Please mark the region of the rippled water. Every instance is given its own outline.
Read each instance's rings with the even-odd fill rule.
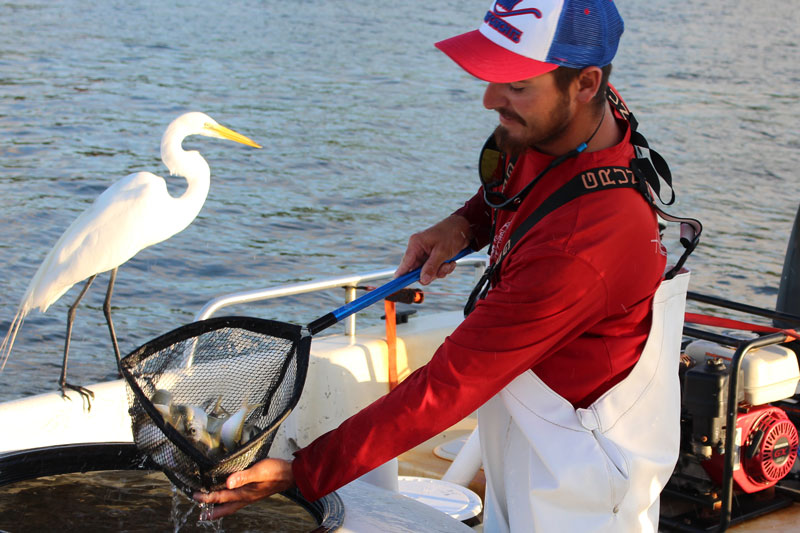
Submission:
[[[112,181],[139,169],[165,174],[157,149],[165,124],[184,111],[200,110],[265,145],[262,151],[204,137],[187,140],[186,147],[200,149],[212,167],[212,188],[201,214],[188,229],[165,242],[145,250],[121,268],[114,297],[114,316],[123,353],[189,320],[206,301],[220,293],[393,266],[400,258],[408,235],[452,211],[475,189],[477,152],[496,119],[481,107],[483,84],[465,75],[431,44],[476,26],[488,0],[422,2],[264,1],[97,2],[20,0],[0,3],[0,257],[0,329],[3,334],[36,267],[66,226]],[[800,198],[797,173],[800,145],[800,52],[795,35],[799,15],[790,2],[618,1],[627,25],[612,79],[637,115],[648,140],[671,162],[679,198],[673,212],[700,217],[706,226],[703,243],[691,260],[696,290],[772,307],[791,223]],[[43,315],[34,311],[26,321],[0,383],[0,400],[54,389],[61,357],[66,310],[77,293],[76,287]],[[77,316],[70,370],[73,382],[88,383],[113,377],[115,369],[100,307],[106,280],[102,275]],[[240,312],[306,323],[340,304],[341,294],[333,292]],[[182,179],[168,179],[173,195],[183,189]]]

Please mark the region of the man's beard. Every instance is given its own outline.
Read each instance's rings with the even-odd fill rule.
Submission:
[[[547,123],[544,127],[540,126],[532,131],[531,126],[520,117],[508,111],[510,115],[515,116],[520,123],[525,126],[526,130],[523,138],[513,138],[507,128],[499,124],[494,132],[495,140],[499,149],[513,157],[519,157],[526,149],[546,145],[555,140],[563,134],[569,124],[571,117],[568,96],[564,94],[562,98],[547,118]]]

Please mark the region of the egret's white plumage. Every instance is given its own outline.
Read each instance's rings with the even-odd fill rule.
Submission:
[[[180,116],[169,125],[162,138],[161,156],[171,175],[183,176],[189,185],[180,197],[171,197],[163,178],[148,172],[134,173],[116,182],[103,192],[65,231],[47,255],[30,283],[5,338],[0,346],[1,372],[9,356],[17,333],[26,315],[34,308],[44,312],[75,284],[100,273],[115,269],[127,261],[142,249],[167,239],[186,228],[195,218],[204,204],[210,186],[210,168],[198,151],[184,151],[181,145],[186,136],[200,135],[231,140],[254,147],[261,147],[248,138],[224,127],[203,113],[191,112]]]

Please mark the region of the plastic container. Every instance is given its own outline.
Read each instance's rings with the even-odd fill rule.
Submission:
[[[761,405],[790,397],[796,393],[800,379],[800,371],[796,354],[790,349],[782,345],[774,345],[753,350],[744,357],[742,364],[742,374],[740,382],[744,395],[744,402],[751,405]],[[704,363],[708,359],[721,358],[729,364],[735,352],[734,348],[723,346],[706,340],[695,340],[687,346],[685,353],[699,363]]]

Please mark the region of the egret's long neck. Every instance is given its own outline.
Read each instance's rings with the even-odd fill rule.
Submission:
[[[208,194],[210,183],[210,167],[198,151],[187,151],[182,148],[182,141],[187,135],[170,126],[162,137],[161,150],[162,160],[169,170],[170,174],[184,177],[188,184],[186,191],[177,199],[186,210],[192,210],[196,213],[199,212]]]

